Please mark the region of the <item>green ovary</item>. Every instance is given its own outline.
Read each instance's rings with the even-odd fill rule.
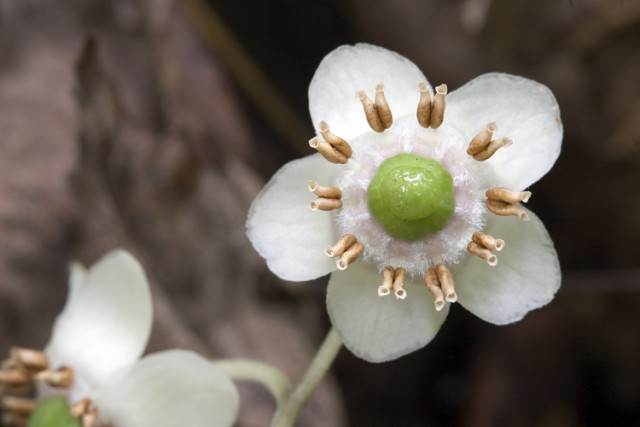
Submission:
[[[399,154],[384,161],[379,167],[368,188],[368,206],[371,213],[389,235],[402,240],[413,241],[442,229],[453,214],[455,206],[453,181],[451,176],[440,163],[434,160],[410,154]]]
[[[80,422],[70,414],[70,408],[66,401],[63,397],[54,397],[44,401],[39,404],[34,412],[31,416],[29,422],[29,427],[80,427]]]

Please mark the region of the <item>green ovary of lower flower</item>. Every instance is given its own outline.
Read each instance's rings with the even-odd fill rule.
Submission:
[[[400,154],[385,160],[379,167],[368,187],[368,205],[371,213],[389,235],[395,238],[410,241],[416,240],[442,229],[453,214],[455,206],[453,181],[451,176],[440,163],[434,160],[410,154]]]

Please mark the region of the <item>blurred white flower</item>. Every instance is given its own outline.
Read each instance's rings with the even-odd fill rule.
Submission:
[[[327,297],[328,314],[346,346],[362,359],[378,362],[393,359],[425,346],[435,335],[448,313],[449,303],[457,301],[480,318],[499,325],[519,320],[529,311],[550,302],[561,283],[558,257],[542,222],[519,203],[527,201],[532,193],[524,190],[550,170],[560,152],[562,129],[557,102],[547,87],[525,78],[496,73],[482,75],[447,96],[447,85],[437,86],[435,93],[420,70],[406,58],[379,47],[361,44],[340,47],[323,59],[309,87],[310,113],[318,135],[309,142],[320,153],[288,163],[273,177],[253,203],[247,222],[247,236],[275,274],[286,280],[305,281],[331,273]],[[317,197],[309,205],[310,191]]]
[[[148,340],[152,322],[152,304],[148,283],[142,268],[136,259],[124,250],[115,250],[106,255],[87,271],[78,264],[72,264],[68,299],[65,306],[55,322],[51,339],[43,353],[33,350],[13,349],[11,359],[5,362],[5,370],[32,372],[38,381],[38,399],[42,401],[54,395],[64,395],[71,406],[71,411],[81,422],[83,426],[102,426],[127,427],[232,426],[236,418],[239,404],[237,391],[229,378],[215,364],[190,351],[174,350],[155,353],[140,359]]]

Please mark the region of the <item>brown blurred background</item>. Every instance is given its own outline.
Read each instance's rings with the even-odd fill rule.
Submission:
[[[141,259],[153,284],[156,317],[150,350],[187,346],[214,358],[249,357],[276,364],[295,381],[301,376],[329,325],[323,302],[327,279],[308,284],[283,283],[271,274],[243,235],[247,208],[266,180],[287,161],[308,153],[306,141],[312,134],[306,99],[307,86],[321,57],[342,43],[369,42],[395,50],[413,60],[433,83],[447,83],[452,90],[484,71],[502,71],[525,76],[547,84],[558,97],[565,129],[563,152],[551,173],[534,186],[530,207],[543,219],[556,244],[564,273],[563,286],[553,303],[512,326],[498,327],[484,323],[456,305],[435,341],[423,349],[389,364],[371,365],[342,350],[332,373],[301,416],[299,426],[640,426],[640,95],[640,0],[543,0],[532,2],[501,0],[280,0],[262,1],[184,0],[0,0],[0,354],[12,345],[43,347],[66,296],[67,264],[73,258],[89,264],[106,251],[122,245]],[[261,387],[243,383],[240,427],[266,426],[274,407],[270,397]]]

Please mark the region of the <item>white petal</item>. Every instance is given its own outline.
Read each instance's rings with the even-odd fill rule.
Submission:
[[[113,373],[134,363],[141,355],[146,345],[150,332],[152,317],[152,306],[148,284],[143,270],[135,258],[123,250],[117,250],[109,253],[94,264],[88,272],[83,273],[82,269],[74,267],[72,271],[70,291],[71,297],[55,323],[51,339],[46,349],[53,368],[65,365],[73,368],[76,372],[78,386],[94,390],[102,384],[109,381]]]
[[[552,300],[561,283],[561,274],[558,258],[552,242],[542,222],[532,212],[527,211],[531,221],[523,221],[515,217],[492,217],[487,226],[485,232],[495,237],[505,240],[504,250],[496,253],[498,257],[498,264],[492,268],[479,258],[470,256],[453,271],[459,303],[483,320],[496,324],[507,324],[520,320],[527,312],[545,305]]]
[[[239,404],[238,392],[230,379],[213,363],[192,352],[183,350],[172,350],[153,354],[142,359],[131,370],[124,373],[101,389],[96,399],[100,420],[110,421],[116,426],[139,427],[225,427],[232,426],[237,416]]]
[[[372,265],[356,262],[345,270],[333,273],[329,283],[327,297],[327,308],[332,323],[338,331],[346,347],[359,357],[371,362],[382,362],[392,360],[412,352],[423,347],[433,339],[448,314],[448,305],[438,313],[434,307],[434,300],[423,285],[417,282],[407,282],[405,288],[408,296],[403,300],[397,300],[393,294],[382,297],[378,296],[377,290],[381,283],[381,277]]]
[[[366,120],[362,105],[356,94],[361,89],[373,100],[375,95],[375,86],[380,83],[384,84],[386,98],[395,119],[408,114],[415,115],[420,95],[418,88],[420,82],[428,83],[426,78],[414,63],[396,53],[379,47],[366,44],[358,44],[354,46],[342,46],[329,53],[321,62],[311,82],[309,89],[309,108],[313,124],[317,132],[320,121],[326,121],[331,127],[332,132],[348,140],[371,130]]]
[[[328,162],[318,154],[287,163],[276,173],[254,201],[249,212],[247,223],[247,235],[258,253],[265,258],[271,271],[283,279],[295,281],[304,281],[323,276],[336,269],[335,260],[326,257],[323,252],[325,248],[334,244],[336,239],[333,229],[332,213],[322,211],[311,211],[308,203],[317,197],[308,190],[307,182],[312,179],[317,180],[320,185],[328,185],[337,172],[337,166]]]
[[[480,76],[448,95],[444,122],[463,131],[469,140],[486,127],[488,123],[495,122],[498,128],[493,138],[509,137],[514,141],[512,146],[499,149],[495,155],[485,162],[493,167],[496,177],[495,186],[502,186],[518,190],[528,187],[549,171],[559,155],[563,131],[558,105],[554,96],[546,86],[528,79],[506,74],[493,73]]]

